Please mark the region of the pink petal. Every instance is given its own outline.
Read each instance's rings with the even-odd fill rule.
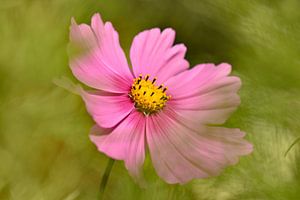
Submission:
[[[87,92],[82,89],[81,88],[80,93],[86,105],[88,111],[98,125],[102,127],[109,128],[114,126],[120,122],[122,120],[134,109],[134,105],[128,96],[129,95],[123,94],[116,94],[112,93],[104,95],[95,93]]]
[[[242,138],[245,134],[238,129],[230,129],[218,127],[209,127],[205,126],[199,127],[197,131],[187,127],[176,114],[167,109],[157,115],[149,116],[147,121],[146,134],[152,160],[155,168],[159,176],[167,182],[172,184],[174,183],[178,183],[182,184],[196,178],[204,178],[218,175],[224,167],[235,164],[238,160],[238,156],[249,154],[252,150],[252,145]]]
[[[183,97],[187,97],[208,92],[223,85],[220,82],[230,74],[231,70],[231,65],[223,63],[217,66],[213,64],[201,64],[197,65],[191,69],[183,72],[169,79],[166,84],[169,88],[168,92],[172,94],[174,98],[178,99]]]
[[[145,75],[149,74],[152,78],[157,77],[157,83],[160,84],[169,78],[189,68],[189,63],[184,59],[186,48],[183,44],[173,45],[175,37],[175,31],[169,28],[165,29],[161,33],[159,28],[154,28],[156,29],[147,30],[140,33],[134,38],[130,51],[130,57],[135,77],[141,74]]]
[[[110,22],[103,23],[99,14],[95,14],[92,18],[91,27],[85,24],[77,25],[73,19],[70,29],[70,46],[78,49],[81,51],[80,55],[72,56],[70,60],[70,66],[74,75],[79,80],[89,86],[97,89],[120,93],[128,92],[133,78],[127,63],[125,55],[119,44],[118,34],[114,29]]]
[[[203,124],[220,124],[224,123],[230,115],[237,107],[240,103],[240,99],[237,93],[241,85],[241,81],[238,77],[228,76],[231,70],[231,66],[227,64],[221,64],[217,67],[212,64],[202,64],[204,65],[199,65],[192,69],[184,72],[168,80],[166,84],[169,88],[168,93],[173,96],[168,104],[173,107],[179,115],[183,115],[193,121],[201,122]]]
[[[93,135],[99,130],[99,127],[92,129],[94,134],[89,137],[96,146],[97,146],[98,150],[115,159],[120,160],[124,160],[126,167],[134,178],[139,179],[141,176],[142,170],[142,166],[144,161],[145,155],[145,146],[144,142],[145,138],[145,122],[143,114],[134,111],[118,125],[108,134]]]

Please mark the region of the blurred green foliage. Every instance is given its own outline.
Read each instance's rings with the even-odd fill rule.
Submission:
[[[238,165],[228,168],[221,176],[203,180],[196,180],[184,186],[166,184],[157,177],[148,159],[145,165],[145,171],[149,184],[147,188],[141,190],[129,176],[122,162],[116,162],[105,193],[105,199],[158,199],[241,200],[274,200],[300,200],[300,143],[294,145],[285,158],[284,154],[289,147],[300,135],[300,1],[296,0],[214,0],[49,0],[1,0],[0,5],[0,167],[0,199],[7,200],[55,200],[96,199],[100,180],[107,161],[106,157],[97,151],[88,138],[88,132],[93,123],[88,115],[80,98],[54,85],[53,79],[63,76],[72,77],[68,65],[67,48],[70,19],[73,15],[78,22],[88,23],[93,13],[100,12],[105,20],[112,21],[119,33],[122,45],[127,53],[133,36],[142,30],[154,27],[173,27],[177,32],[177,42],[184,43],[189,47],[187,57],[192,66],[198,63],[209,62],[228,62],[233,65],[234,73],[242,78],[243,86],[240,92],[242,103],[239,109],[225,125],[229,127],[239,127],[248,133],[247,138],[256,145],[253,155],[242,158]]]

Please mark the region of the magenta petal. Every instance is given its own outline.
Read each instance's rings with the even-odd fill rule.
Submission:
[[[170,87],[168,92],[173,96],[169,104],[179,115],[183,115],[193,121],[201,122],[203,124],[220,124],[224,123],[230,115],[237,107],[240,103],[240,99],[237,93],[241,85],[241,81],[238,77],[228,76],[231,70],[230,65],[224,63],[218,66],[211,64],[205,64],[197,66],[191,70],[186,71],[168,80],[166,84]],[[190,77],[187,79],[183,78],[185,77]]]
[[[204,178],[218,175],[224,167],[234,164],[238,161],[238,156],[249,154],[252,150],[252,145],[242,138],[245,134],[238,129],[231,129],[215,127],[205,127],[207,126],[198,127],[197,131],[190,129],[180,122],[178,117],[172,112],[168,110],[157,115],[150,116],[147,121],[146,134],[152,160],[158,175],[168,183],[180,183],[182,184],[196,178]]]
[[[83,90],[80,91],[80,92],[83,99],[86,105],[88,111],[98,125],[102,127],[109,128],[114,126],[122,120],[133,110],[134,106],[128,95],[124,94],[120,95],[115,94],[105,95],[100,95],[95,93],[87,92]]]
[[[100,51],[101,61],[102,59],[104,65],[110,66],[116,72],[122,75],[128,76],[132,75],[129,69],[126,57],[123,50],[122,49],[119,42],[119,36],[118,34],[111,23],[112,22],[107,22],[104,24],[101,18],[100,14],[96,14],[92,17],[91,26],[95,34],[98,41]]]
[[[213,64],[201,64],[197,65],[191,69],[183,72],[169,79],[166,84],[169,88],[169,92],[172,96],[172,97],[177,99],[196,95],[205,93],[217,88],[223,85],[223,81],[227,78],[231,71],[231,67],[228,63],[223,63],[217,66]]]
[[[74,76],[82,82],[89,86],[94,88],[111,92],[122,93],[128,91],[133,77],[128,66],[124,53],[120,46],[117,32],[115,31],[110,22],[103,24],[100,15],[97,14],[92,17],[92,27],[85,24],[77,25],[73,19],[70,29],[70,46],[79,52],[79,54],[72,55],[70,59],[70,66]]]
[[[115,159],[120,160],[124,160],[126,167],[129,171],[131,175],[137,179],[141,177],[142,170],[142,166],[144,161],[145,155],[145,146],[144,142],[145,138],[145,120],[143,114],[134,111],[127,117],[108,134],[96,135],[90,135],[91,140],[97,146],[98,150]]]
[[[186,47],[182,44],[177,45],[173,46],[174,41],[175,37],[175,31],[169,28],[166,29],[161,32],[160,29],[154,28],[156,29],[147,30],[140,33],[134,38],[130,51],[130,57],[132,64],[133,70],[136,77],[141,74],[145,75],[149,74],[152,78],[157,77],[157,85],[162,83],[169,78],[189,68],[189,64],[184,58],[186,51]]]

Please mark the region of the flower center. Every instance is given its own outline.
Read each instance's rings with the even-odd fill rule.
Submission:
[[[164,87],[163,84],[159,86],[155,85],[156,78],[152,79],[154,80],[149,80],[149,75],[147,75],[143,78],[142,74],[139,77],[134,79],[133,82],[129,95],[130,97],[134,102],[136,109],[142,112],[146,115],[148,115],[156,112],[160,110],[164,107],[166,103],[171,97],[171,96],[166,94],[167,87]]]

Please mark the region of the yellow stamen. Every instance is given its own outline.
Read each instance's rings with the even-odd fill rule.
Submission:
[[[143,75],[139,75],[139,77],[135,78],[132,85],[131,89],[129,93],[130,98],[132,99],[137,109],[147,115],[157,112],[163,108],[168,100],[172,97],[171,96],[166,94],[167,87],[164,87],[164,85],[156,86],[155,83],[157,79],[156,76],[153,80],[149,80],[150,76],[151,75],[146,75],[143,79]]]

